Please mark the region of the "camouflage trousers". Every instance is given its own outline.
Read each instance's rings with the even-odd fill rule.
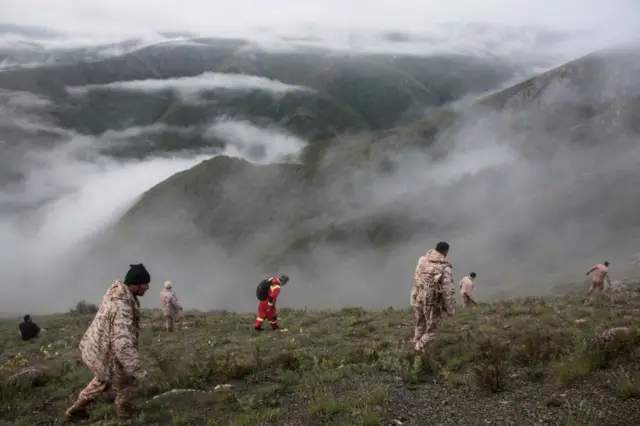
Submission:
[[[421,350],[436,339],[436,334],[441,324],[442,310],[437,306],[426,306],[423,304],[412,306],[416,322],[413,341],[415,342],[415,349],[420,351]]]
[[[132,403],[135,393],[135,383],[133,379],[128,380],[118,377],[112,382],[103,381],[95,376],[90,382],[80,393],[75,403],[66,413],[82,410],[94,402],[98,397],[112,390],[115,395],[115,403],[120,414],[129,414],[132,408]]]
[[[466,308],[470,306],[471,304],[471,300],[468,294],[462,294],[463,300],[463,307]]]
[[[168,331],[172,332],[174,331],[174,327],[177,323],[179,325],[181,321],[181,318],[179,314],[174,314],[176,315],[165,315],[164,320],[165,318],[165,329]]]

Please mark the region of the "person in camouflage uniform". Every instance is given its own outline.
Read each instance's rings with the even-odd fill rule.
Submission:
[[[132,403],[136,382],[147,376],[138,349],[138,342],[141,312],[138,297],[143,296],[149,288],[150,275],[142,264],[131,265],[124,282],[115,280],[102,299],[100,307],[79,345],[83,362],[95,376],[80,393],[75,403],[65,412],[68,418],[88,418],[86,409],[100,395],[108,391],[115,393],[115,402],[119,416],[130,416],[133,410]]]
[[[474,287],[474,283],[476,276],[477,276],[475,272],[471,272],[468,276],[466,276],[461,280],[459,284],[461,295],[463,299],[463,307],[466,308],[470,306],[471,304],[476,305],[475,301],[473,300],[472,295]]]
[[[410,302],[415,316],[416,322],[414,334],[415,349],[419,351],[423,350],[425,346],[434,341],[441,322],[441,315],[443,311],[452,316],[455,312],[455,291],[451,265],[447,259],[449,244],[445,242],[439,242],[435,249],[431,249],[423,256],[419,260],[415,273],[414,285],[411,294]]]
[[[586,273],[587,277],[590,273],[595,271],[590,284],[588,292],[588,295],[591,295],[596,289],[600,292],[604,291],[604,286],[605,280],[610,288],[611,286],[611,282],[609,272],[609,263],[610,262],[606,261],[602,264],[596,264]]]
[[[174,331],[174,323],[179,321],[180,313],[183,309],[179,303],[176,294],[173,292],[171,280],[164,283],[164,288],[161,293],[161,301],[163,314],[165,321],[165,327],[167,331],[172,332]]]

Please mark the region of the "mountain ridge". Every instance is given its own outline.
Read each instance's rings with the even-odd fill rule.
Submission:
[[[569,118],[564,121],[566,127],[553,123],[558,114],[535,115],[555,102],[552,84],[548,84],[546,93],[530,96],[520,91],[520,108],[505,106],[506,115],[498,116],[499,108],[488,114],[473,116],[501,97],[512,98],[508,90],[483,98],[466,110],[442,110],[422,120],[397,129],[332,139],[307,146],[302,153],[300,165],[253,165],[242,160],[218,157],[203,162],[150,189],[122,219],[119,226],[128,234],[146,221],[163,222],[170,206],[180,206],[179,212],[191,211],[191,203],[200,203],[194,221],[199,237],[232,248],[233,255],[268,268],[281,264],[303,263],[319,246],[328,245],[338,250],[393,247],[399,244],[418,244],[425,234],[469,227],[475,220],[462,214],[447,215],[432,206],[416,216],[416,197],[440,197],[454,201],[463,193],[474,194],[474,190],[503,187],[505,203],[509,198],[509,191],[501,180],[514,173],[538,173],[538,168],[566,181],[568,194],[580,192],[580,201],[567,207],[556,223],[570,233],[572,217],[581,217],[601,232],[605,232],[608,221],[616,217],[621,228],[637,229],[639,224],[629,216],[638,201],[632,198],[607,213],[600,208],[593,217],[581,212],[606,190],[629,195],[633,186],[640,183],[640,177],[622,166],[619,172],[627,179],[621,181],[614,168],[603,169],[611,178],[585,177],[562,169],[553,159],[569,145],[565,143],[554,146],[547,139],[559,140],[579,122],[588,125],[600,115],[573,116],[575,110],[588,106],[611,85],[584,92],[581,100],[570,99],[563,104]],[[448,187],[420,190],[414,195],[384,196],[378,205],[367,199],[381,191],[373,188],[383,184],[385,175],[392,179],[409,156],[427,168],[447,159],[446,144],[459,143],[461,133],[478,126],[485,126],[490,123],[497,139],[507,134],[518,135],[522,140],[510,141],[510,147],[528,158],[527,168],[496,165],[488,168],[479,175],[462,175]],[[543,202],[533,222],[542,224],[557,213],[557,200],[567,199],[560,186],[556,189],[542,183],[551,178],[540,175],[533,181],[514,188],[517,192],[530,191]],[[506,247],[525,252],[540,250],[543,238],[530,248],[517,240],[529,238],[533,229],[516,230],[512,213],[504,213],[503,230],[490,231],[495,241]],[[583,70],[594,61],[613,61],[619,57],[627,58],[628,51],[612,49],[583,57],[543,74],[542,78],[556,79],[568,70]],[[594,167],[593,152],[576,137],[572,140],[587,151],[570,161]],[[527,113],[530,121],[552,126],[534,136],[521,130]],[[510,206],[508,210],[534,213],[535,197]],[[221,192],[215,186],[220,184],[252,191],[249,198],[229,190]],[[636,115],[635,93],[627,93],[621,100]],[[629,137],[635,131],[622,123],[616,138],[623,130]],[[218,197],[230,212],[225,214],[215,206]],[[619,150],[632,146],[627,141],[615,141]],[[174,222],[176,233],[172,238],[179,238],[181,218]],[[497,207],[482,206],[489,218]],[[261,216],[252,206],[263,206],[266,216]],[[283,168],[290,168],[295,177],[287,178]],[[583,193],[588,186],[595,189],[594,196]],[[613,103],[598,105],[606,113]],[[280,240],[276,247],[268,247],[273,238]],[[573,82],[581,91],[588,83]],[[259,172],[273,175],[249,178]],[[496,146],[500,150],[506,146],[500,140]],[[623,75],[630,76],[634,69],[628,69]],[[619,80],[619,88],[630,83]],[[597,131],[605,131],[610,127],[606,124]],[[588,258],[596,252],[581,254]],[[527,87],[524,81],[515,87]],[[591,149],[603,149],[594,144]],[[222,170],[230,168],[229,175]]]
[[[210,137],[206,130],[211,125],[211,117],[225,116],[231,119],[247,120],[259,125],[276,125],[301,138],[313,141],[327,139],[340,134],[365,130],[380,130],[421,116],[424,109],[437,107],[473,93],[480,93],[495,87],[522,70],[519,65],[459,55],[435,55],[428,57],[405,55],[366,54],[356,55],[323,51],[274,52],[243,49],[251,44],[237,40],[207,40],[207,46],[175,45],[153,45],[135,52],[87,63],[45,66],[0,72],[0,89],[14,93],[25,91],[43,98],[48,103],[39,114],[61,129],[85,136],[100,137],[105,131],[162,124],[177,127],[165,133],[148,132],[149,149],[128,143],[128,148],[107,149],[106,153],[121,158],[140,158],[156,153],[177,153],[183,139],[191,149],[220,149],[226,141]],[[288,91],[276,94],[256,81],[241,91],[210,83],[192,81],[189,89],[198,93],[185,95],[178,86],[170,86],[166,79],[206,78],[206,73],[237,77],[256,76],[287,84],[308,87],[310,91]],[[12,139],[34,138],[30,133],[2,126],[1,130],[15,134]],[[140,85],[134,92],[105,86],[116,82]],[[158,78],[153,90],[142,87],[143,80]],[[181,137],[176,137],[176,129],[181,129]]]

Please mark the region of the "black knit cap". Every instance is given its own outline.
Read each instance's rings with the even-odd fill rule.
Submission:
[[[450,247],[448,243],[444,241],[442,241],[437,243],[435,250],[441,253],[446,252],[448,251]]]
[[[126,275],[124,280],[124,284],[128,285],[132,285],[149,284],[151,280],[150,274],[146,269],[142,263],[138,264],[131,264],[129,270]]]

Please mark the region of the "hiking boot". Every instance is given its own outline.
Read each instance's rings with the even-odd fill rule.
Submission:
[[[85,420],[89,418],[89,414],[87,411],[86,407],[83,407],[79,408],[75,406],[71,406],[65,413],[65,416],[68,420],[73,421],[78,421]]]
[[[118,417],[123,418],[131,418],[134,414],[134,409],[132,405],[130,404],[124,404],[117,406],[116,409]]]
[[[282,328],[278,325],[272,325],[271,328],[273,330],[278,330]]]

